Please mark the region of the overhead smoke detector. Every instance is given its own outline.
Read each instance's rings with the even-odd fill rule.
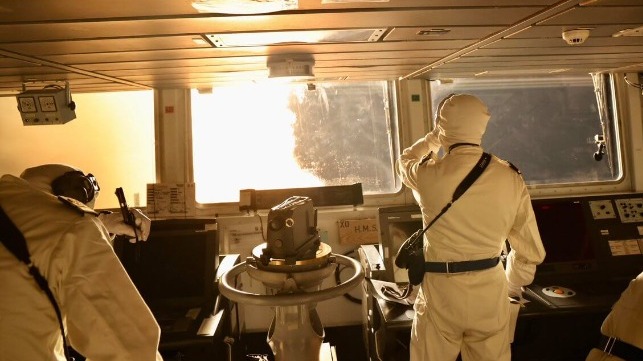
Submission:
[[[584,43],[590,35],[590,29],[573,29],[575,30],[562,31],[562,37],[566,42],[567,44],[572,45],[578,45]]]

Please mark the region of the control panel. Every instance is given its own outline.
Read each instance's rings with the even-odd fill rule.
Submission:
[[[590,229],[594,229],[594,234],[600,237],[603,244],[607,244],[611,256],[643,255],[643,197],[636,195],[621,195],[619,196],[611,196],[606,199],[600,199],[588,201],[594,222],[590,225]]]
[[[71,94],[68,85],[64,88],[58,86],[51,88],[45,88],[41,90],[26,90],[16,96],[20,114],[24,125],[28,126],[58,124],[64,124],[76,118],[75,109],[75,104],[71,99]]]
[[[616,213],[614,210],[611,200],[596,200],[594,201],[589,201],[588,203],[590,207],[592,214],[593,219],[608,219],[616,217]]]
[[[615,199],[616,206],[622,223],[626,223],[643,222],[643,198],[624,198],[622,199]]]
[[[543,199],[532,201],[540,234],[547,254],[543,263],[537,267],[536,280],[545,286],[555,284],[562,279],[571,280],[598,280],[625,279],[636,276],[643,268],[643,193],[626,193],[595,196]]]

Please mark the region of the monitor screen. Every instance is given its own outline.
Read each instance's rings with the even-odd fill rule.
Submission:
[[[123,242],[119,245],[117,253],[129,275],[144,299],[151,308],[169,306],[196,305],[213,295],[215,271],[218,261],[218,244],[215,230],[205,230],[202,225],[191,225],[186,227],[185,223],[153,221],[150,235],[147,241],[134,244]]]
[[[537,273],[542,275],[591,271],[595,269],[595,250],[586,226],[582,203],[577,200],[543,200],[532,202],[541,238],[546,252],[546,256],[543,263],[539,265]]]
[[[386,270],[385,275],[386,281],[401,283],[408,282],[407,270],[397,268],[394,263],[394,258],[403,242],[416,231],[423,227],[422,219],[422,215],[418,206],[405,206],[380,208],[378,214],[378,223],[380,231],[380,253],[382,256]]]

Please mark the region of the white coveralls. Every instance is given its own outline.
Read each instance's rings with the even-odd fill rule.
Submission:
[[[26,238],[32,261],[46,279],[61,309],[70,345],[90,361],[112,360],[127,361],[146,361],[163,360],[157,350],[160,334],[158,325],[113,251],[107,229],[93,214],[83,215],[62,203],[52,195],[38,190],[22,179],[6,174],[0,180],[0,206]],[[28,272],[28,267],[0,244],[0,361],[64,361],[64,357],[59,325],[53,306]]]
[[[643,271],[633,280],[629,284],[604,321],[601,327],[601,333],[606,336],[610,337],[614,337],[638,348],[643,349]],[[590,352],[585,361],[621,361],[621,358],[606,353],[601,350],[594,348]]]
[[[521,176],[504,161],[493,157],[489,165],[477,180],[424,235],[424,261],[439,262],[477,260],[498,257],[507,238],[511,246],[506,273],[501,263],[490,269],[455,274],[425,273],[414,307],[415,313],[411,332],[410,361],[454,361],[460,352],[463,360],[509,361],[511,356],[509,340],[509,322],[508,281],[517,286],[529,285],[533,280],[536,265],[543,261],[545,254],[538,230],[529,194]],[[449,146],[461,142],[479,144],[489,116],[485,105],[473,96],[459,95],[446,102],[438,120],[438,128],[403,151],[398,163],[398,172],[404,184],[411,189],[422,211],[424,225],[428,224],[452,198],[454,190],[478,161],[483,151],[479,146],[469,145],[456,147],[441,159],[431,156],[428,161],[421,163],[423,157],[443,146],[446,152]]]

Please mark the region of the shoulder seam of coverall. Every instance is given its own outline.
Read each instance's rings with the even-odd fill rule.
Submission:
[[[506,166],[507,166],[516,172],[517,174],[522,176],[522,172],[519,169],[519,168],[509,161],[492,154],[494,158],[495,158]]]
[[[57,195],[57,199],[69,209],[76,211],[76,213],[82,216],[86,214],[90,214],[96,216],[100,214],[79,201],[75,200],[74,198]]]

